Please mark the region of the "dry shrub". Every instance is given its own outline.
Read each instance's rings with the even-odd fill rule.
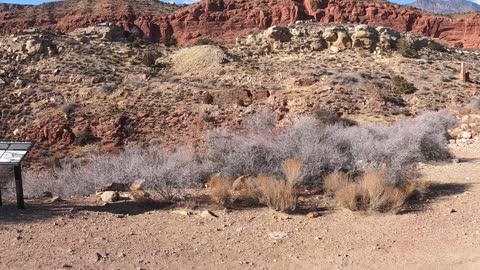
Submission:
[[[334,194],[340,190],[346,187],[352,181],[351,177],[347,174],[342,172],[334,172],[326,177],[324,181],[324,189],[327,194]]]
[[[364,194],[360,187],[357,183],[352,182],[347,184],[346,186],[338,190],[335,194],[335,198],[338,205],[344,208],[349,209],[353,211],[364,210],[366,205],[365,198]]]
[[[285,174],[287,182],[291,185],[294,186],[300,181],[302,174],[302,166],[300,161],[292,159],[291,159],[284,161],[282,165],[282,172]]]
[[[358,182],[354,182],[345,175],[340,173],[335,173],[328,176],[325,180],[325,190],[334,193],[338,205],[353,211],[368,210],[379,212],[387,212],[400,210],[411,196],[411,195],[420,190],[419,184],[415,181],[410,181],[396,185],[388,181],[386,172],[381,170],[368,170],[361,178]]]
[[[282,163],[282,171],[286,177],[286,179],[280,179],[272,175],[266,174],[262,174],[253,179],[255,185],[254,190],[257,190],[260,203],[266,204],[269,207],[278,211],[287,212],[295,210],[297,204],[298,194],[296,187],[300,180],[302,175],[302,166],[299,160],[288,159]]]
[[[299,183],[302,175],[302,164],[297,160],[290,159],[283,162],[281,166],[286,179],[283,179],[271,174],[260,174],[255,177],[251,177],[246,175],[238,178],[232,182],[228,177],[217,174],[211,177],[207,185],[213,198],[219,203],[224,205],[227,202],[253,202],[262,204],[278,211],[286,212],[295,210],[298,196],[296,189],[297,184]]]
[[[398,187],[388,182],[386,174],[384,171],[378,171],[370,170],[365,173],[361,180],[359,184],[364,193],[365,201],[369,203],[364,208],[380,212],[387,212],[391,210],[397,210],[403,206],[405,202],[407,197],[406,190],[402,187]]]
[[[231,198],[232,182],[230,178],[226,176],[218,174],[214,174],[216,175],[211,176],[207,184],[208,187],[210,191],[210,194],[218,204],[225,205],[229,202]]]
[[[295,210],[298,196],[294,188],[287,180],[279,179],[272,175],[262,174],[255,178],[256,191],[258,192],[258,198],[260,203],[264,204],[273,209],[278,211],[287,212]]]

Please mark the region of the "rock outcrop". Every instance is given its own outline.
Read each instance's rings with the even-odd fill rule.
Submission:
[[[398,50],[399,40],[403,37],[405,43],[415,46],[416,50],[420,50],[426,47],[446,52],[446,48],[430,39],[415,35],[410,33],[403,35],[399,32],[393,29],[385,27],[375,27],[363,24],[358,25],[344,24],[322,24],[307,22],[298,22],[288,27],[283,27],[273,26],[262,32],[244,37],[239,37],[235,40],[240,50],[239,54],[247,52],[247,48],[255,53],[252,55],[263,55],[269,53],[283,52],[290,53],[320,51],[327,49],[334,53],[340,52],[348,49],[365,50],[379,54],[396,51]],[[271,33],[279,30],[280,28],[282,35],[288,37],[288,39],[272,38]]]
[[[183,8],[155,1],[145,1],[105,0],[95,1],[87,0],[77,1],[67,0],[59,2],[53,2],[21,10],[0,13],[0,31],[9,33],[33,26],[66,32],[107,22],[115,23],[131,34],[145,37],[155,42],[174,36],[181,45],[198,38],[226,39],[242,35],[248,32],[267,28],[273,25],[285,26],[300,20],[311,20],[323,23],[344,22],[392,27],[401,32],[412,32],[417,34],[439,39],[451,45],[462,43],[465,48],[480,48],[480,39],[477,34],[480,29],[480,14],[467,14],[450,17],[435,15],[410,7],[402,6],[385,1],[323,0],[255,0],[251,1],[231,0],[206,0]]]

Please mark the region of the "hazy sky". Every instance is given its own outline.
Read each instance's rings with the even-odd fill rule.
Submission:
[[[29,4],[37,4],[45,2],[51,2],[47,0],[0,0],[0,2],[7,3]],[[391,2],[402,4],[414,2],[414,0],[392,0]],[[174,0],[177,4],[190,3],[197,1],[195,0]],[[480,0],[470,0],[473,2],[480,3]],[[170,2],[170,0],[166,0],[165,2]]]
[[[8,3],[27,4],[38,4],[46,2],[52,2],[52,0],[0,0],[0,3]],[[180,4],[196,2],[195,0],[174,0],[176,1],[171,0],[174,2],[178,4]],[[170,0],[166,1],[164,2],[170,2]]]

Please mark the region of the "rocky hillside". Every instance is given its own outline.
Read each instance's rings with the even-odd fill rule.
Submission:
[[[418,0],[409,5],[429,12],[440,14],[444,14],[459,13],[479,11],[480,9],[480,5],[477,4],[471,1],[465,0]]]
[[[17,10],[23,9],[29,7],[29,5],[9,4],[11,3],[0,3],[0,12],[3,12]]]
[[[107,25],[78,29],[69,35],[32,30],[0,38],[0,137],[14,139],[35,139],[38,143],[32,157],[42,166],[49,166],[65,159],[80,159],[95,151],[116,152],[129,143],[151,144],[160,143],[168,148],[184,144],[201,148],[204,143],[204,134],[213,127],[236,128],[253,112],[267,108],[274,111],[279,122],[288,121],[297,116],[320,110],[333,111],[358,121],[389,121],[401,117],[414,115],[422,111],[449,108],[466,108],[474,96],[478,95],[477,84],[480,58],[476,52],[444,49],[436,43],[410,34],[405,36],[390,28],[361,25],[338,25],[310,23],[297,23],[288,28],[272,27],[263,32],[238,38],[236,43],[227,48],[208,45],[180,49],[166,48],[140,40],[130,42],[117,35],[119,29]],[[471,79],[465,82],[458,79],[461,61],[467,62]],[[464,131],[468,131],[469,136],[457,131],[459,137],[469,139],[480,133],[479,125],[470,127],[467,122]],[[408,55],[410,46],[415,47],[416,55]]]
[[[478,36],[480,15],[471,14],[453,18],[434,15],[414,8],[397,5],[386,1],[328,0],[207,0],[182,8],[151,0],[144,1],[136,0],[83,0],[79,1],[65,0],[66,1],[49,3],[14,12],[0,13],[0,31],[12,32],[34,26],[68,32],[80,27],[90,26],[104,22],[116,23],[132,34],[146,37],[155,43],[174,36],[181,45],[198,38],[210,38],[224,41],[243,34],[268,28],[273,25],[287,25],[300,20],[310,20],[324,23],[341,22],[359,23],[392,27],[402,32],[410,32],[439,39],[452,45],[461,42],[465,47],[474,48],[480,47],[480,40]]]

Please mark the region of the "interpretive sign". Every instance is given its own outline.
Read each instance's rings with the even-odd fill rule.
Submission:
[[[24,203],[23,187],[22,178],[21,163],[31,149],[34,145],[34,141],[14,141],[0,140],[0,166],[13,166],[16,186],[17,206],[18,208],[23,209],[25,208]],[[0,188],[0,206],[2,205],[1,190]]]

